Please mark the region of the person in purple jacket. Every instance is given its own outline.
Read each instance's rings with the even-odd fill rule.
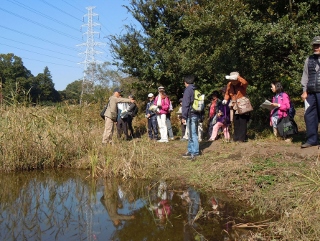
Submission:
[[[219,104],[217,107],[218,108],[217,113],[216,123],[213,127],[212,129],[212,133],[210,137],[209,141],[215,141],[217,137],[219,129],[222,128],[224,135],[225,140],[228,144],[230,141],[229,125],[231,124],[230,119],[230,115],[229,100],[226,105]]]
[[[279,120],[287,116],[288,115],[288,111],[290,107],[290,100],[288,94],[283,91],[283,88],[280,82],[276,82],[271,84],[271,89],[274,94],[275,92],[275,95],[272,100],[272,104],[271,105],[275,107],[275,108],[271,110],[270,117],[270,124],[273,128],[273,132],[275,136],[278,136],[277,124],[279,123]]]

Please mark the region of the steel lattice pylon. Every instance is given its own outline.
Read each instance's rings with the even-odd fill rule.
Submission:
[[[99,62],[95,60],[95,56],[96,54],[100,54],[103,52],[95,50],[96,45],[97,46],[103,46],[106,44],[99,42],[95,42],[94,35],[100,33],[93,30],[95,26],[100,26],[100,24],[93,22],[93,17],[98,16],[98,14],[94,13],[93,12],[93,8],[94,10],[95,6],[90,6],[92,7],[87,7],[88,13],[83,16],[88,18],[88,22],[89,23],[81,25],[87,27],[87,31],[84,33],[87,37],[87,42],[83,43],[76,46],[85,46],[86,48],[85,52],[79,53],[85,56],[84,62],[79,63],[84,65],[83,77],[81,94],[80,99],[80,104],[82,104],[82,102],[83,94],[92,92],[94,86],[95,78],[95,66]]]

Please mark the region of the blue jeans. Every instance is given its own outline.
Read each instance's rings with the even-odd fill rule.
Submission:
[[[187,121],[187,127],[189,132],[188,147],[188,153],[190,153],[192,155],[199,155],[199,150],[198,131],[198,125],[199,117],[197,116],[191,116],[193,117],[189,117]]]

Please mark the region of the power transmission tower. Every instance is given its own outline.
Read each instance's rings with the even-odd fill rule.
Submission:
[[[94,10],[95,6],[90,6],[92,7],[86,7],[87,11],[89,12],[83,16],[88,18],[88,22],[89,23],[81,25],[87,27],[87,32],[83,33],[87,36],[87,42],[83,43],[76,46],[86,46],[86,48],[85,52],[79,53],[85,55],[85,57],[84,61],[79,64],[84,64],[84,68],[81,94],[80,99],[80,106],[82,103],[84,93],[91,93],[93,89],[95,80],[96,65],[99,61],[95,61],[95,55],[97,54],[101,54],[102,52],[94,50],[96,46],[103,46],[106,44],[99,42],[95,42],[94,38],[95,34],[99,34],[99,32],[94,31],[94,27],[100,25],[100,24],[93,22],[93,17],[98,16],[98,14],[94,13],[93,12],[93,8]]]

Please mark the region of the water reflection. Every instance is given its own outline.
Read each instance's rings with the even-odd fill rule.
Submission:
[[[106,209],[108,213],[109,217],[115,226],[119,226],[121,224],[121,220],[129,220],[134,219],[134,215],[130,215],[120,214],[118,213],[118,209],[122,209],[123,207],[123,203],[124,199],[123,192],[120,187],[118,183],[118,180],[109,178],[105,178],[104,185],[104,193],[100,200],[102,204]]]
[[[169,217],[171,213],[171,209],[170,202],[172,200],[173,192],[171,191],[169,195],[169,201],[168,198],[168,194],[167,185],[165,181],[161,180],[159,183],[157,190],[151,186],[148,187],[150,200],[149,209],[152,213],[154,216],[154,220],[156,224],[160,227],[164,227],[169,224],[172,226],[170,222]]]
[[[237,204],[233,203],[223,195],[219,194],[214,195],[202,193],[193,187],[185,187],[163,180],[158,181],[140,180],[119,180],[115,178],[100,179],[93,182],[87,180],[88,173],[84,172],[60,171],[50,171],[46,172],[26,172],[17,174],[1,175],[0,182],[3,188],[0,198],[0,240],[57,240],[61,241],[84,240],[178,240],[237,240],[233,236],[231,225],[232,221],[242,218],[242,222],[247,221],[253,221],[252,217],[245,216],[244,210]]]

